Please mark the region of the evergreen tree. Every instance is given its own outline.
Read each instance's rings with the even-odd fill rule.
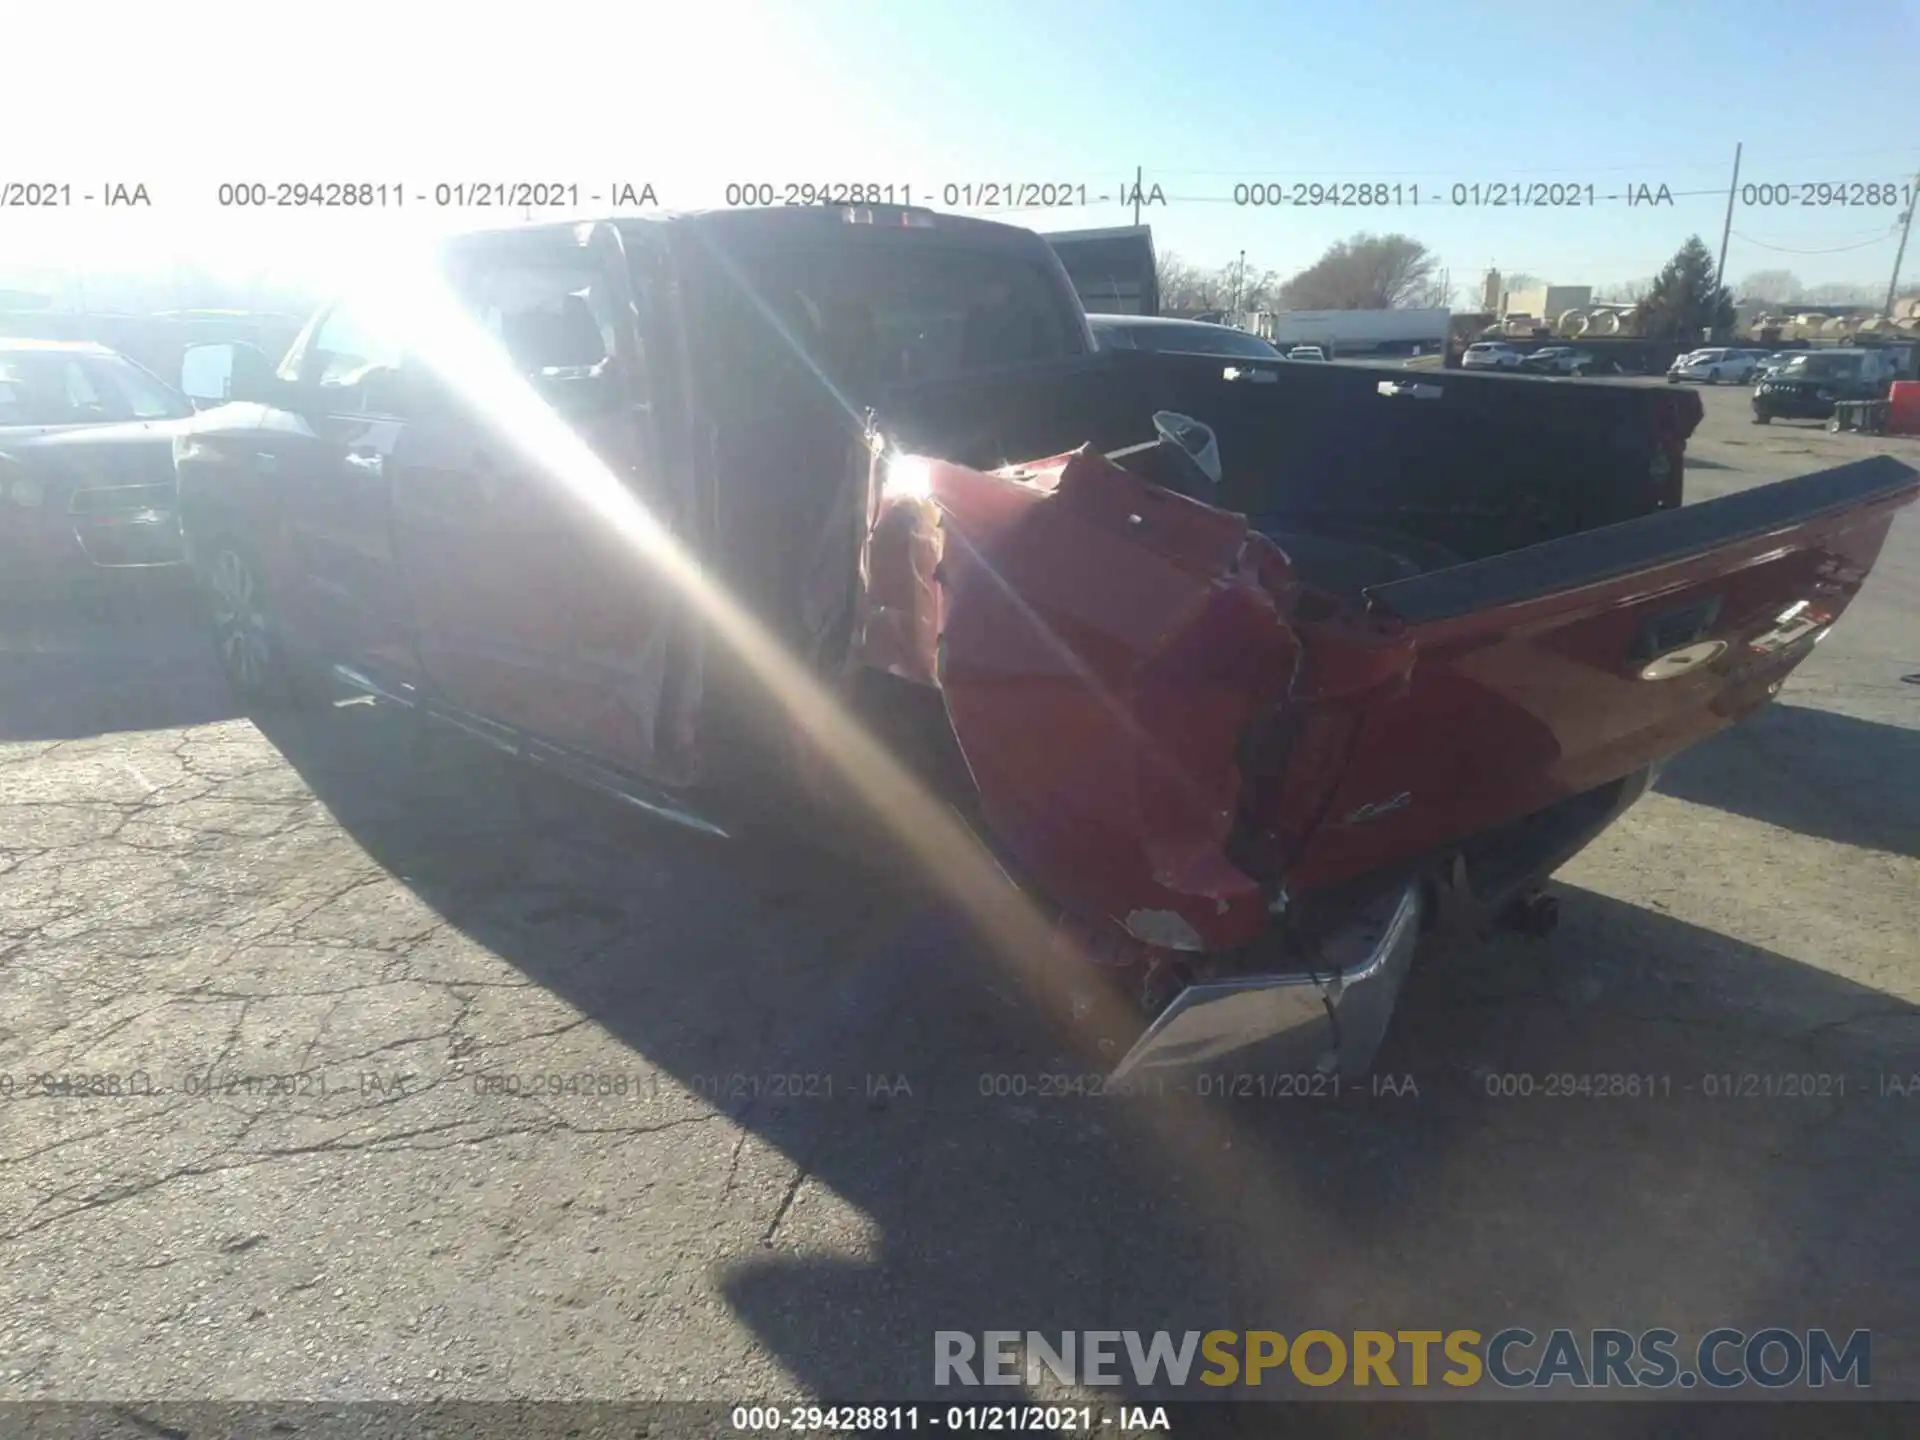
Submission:
[[[1729,332],[1735,321],[1733,298],[1728,288],[1720,283],[1712,256],[1700,236],[1691,236],[1654,280],[1652,288],[1640,306],[1640,334],[1695,344],[1715,332]]]

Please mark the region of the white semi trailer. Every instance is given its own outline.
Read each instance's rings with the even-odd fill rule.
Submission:
[[[1415,347],[1439,349],[1447,340],[1450,312],[1444,309],[1378,309],[1370,310],[1324,310],[1262,311],[1255,318],[1255,332],[1276,346],[1317,345],[1331,354],[1350,354],[1381,350],[1405,351]]]

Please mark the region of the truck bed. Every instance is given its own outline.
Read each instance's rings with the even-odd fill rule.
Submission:
[[[1047,892],[1151,945],[1221,954],[1268,933],[1274,908],[1384,874],[1433,871],[1482,836],[1638,775],[1764,704],[1859,592],[1897,510],[1920,494],[1920,474],[1887,456],[1680,508],[1680,449],[1701,411],[1690,391],[1446,376],[1409,394],[1406,371],[1284,365],[1272,383],[1224,379],[1220,360],[1148,356],[1146,364],[1091,362],[894,398],[878,422],[898,448],[968,463],[932,465],[930,501],[882,510],[866,574],[931,576],[923,596],[884,596],[890,635],[920,637],[925,656],[886,667],[938,686],[991,828]],[[1196,503],[1115,462],[1167,408],[1214,426],[1224,469],[1213,504]],[[910,564],[881,554],[882,544],[928,557]]]
[[[1152,440],[1151,413],[1169,409],[1199,419],[1215,429],[1225,472],[1214,505],[1248,515],[1263,532],[1410,537],[1465,560],[1480,559],[1680,504],[1686,442],[1703,414],[1697,393],[1638,385],[1606,385],[1380,367],[1235,363],[1233,380],[1218,357],[1115,352],[1085,360],[893,393],[881,404],[882,423],[908,448],[987,468],[1087,445],[1107,453]]]

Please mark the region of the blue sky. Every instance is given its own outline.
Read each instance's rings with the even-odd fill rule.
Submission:
[[[1920,0],[1741,0],[1737,3],[1415,3],[1411,0],[1048,3],[1044,0],[711,0],[700,5],[614,2],[511,11],[511,23],[444,23],[435,7],[339,0],[310,13],[203,0],[189,11],[103,0],[79,12],[44,4],[9,19],[16,54],[88,52],[84,86],[58,64],[10,70],[10,111],[65,118],[7,135],[0,179],[144,180],[154,197],[151,212],[0,213],[0,272],[20,263],[117,264],[133,253],[260,271],[319,269],[357,248],[379,249],[395,225],[446,228],[498,219],[409,204],[403,213],[243,213],[215,203],[221,182],[401,178],[414,197],[443,180],[649,181],[672,208],[721,203],[727,181],[896,181],[941,205],[944,184],[1063,181],[1111,196],[1138,164],[1172,201],[1148,212],[1160,246],[1203,264],[1247,260],[1290,274],[1334,240],[1363,229],[1407,231],[1434,250],[1463,290],[1489,264],[1562,283],[1618,284],[1653,273],[1691,232],[1718,248],[1734,145],[1744,140],[1747,183],[1908,182],[1920,168]],[[1728,272],[1789,268],[1805,282],[1886,283],[1899,205],[1738,208]],[[1668,186],[1673,205],[1535,209],[1431,204],[1453,185]],[[1416,208],[1261,209],[1231,203],[1236,182],[1414,184],[1427,202]],[[1129,212],[1113,202],[1008,217],[1047,230],[1125,223]],[[1920,243],[1904,272],[1920,280]]]
[[[1151,216],[1161,243],[1205,263],[1247,256],[1285,272],[1308,262],[1329,242],[1360,228],[1402,228],[1434,248],[1459,278],[1493,263],[1563,283],[1625,281],[1653,272],[1692,231],[1719,245],[1735,144],[1744,141],[1743,183],[1910,180],[1920,167],[1920,3],[1861,0],[1517,5],[1360,0],[1292,6],[1247,0],[1203,7],[1136,0],[1075,12],[1043,4],[987,0],[961,10],[908,4],[864,13],[840,32],[910,60],[879,79],[885,108],[926,115],[925,141],[1024,178],[1088,171],[1109,183],[1138,163],[1171,194],[1198,197]],[[1247,210],[1225,201],[1237,179],[1414,180],[1437,191],[1477,181],[1592,183],[1601,194],[1638,181],[1677,192],[1672,207],[1574,209]],[[1759,207],[1736,208],[1727,272],[1789,267],[1805,281],[1887,280],[1897,208]],[[1063,43],[1078,54],[1071,67],[1058,60]],[[1920,274],[1911,246],[1906,275]]]

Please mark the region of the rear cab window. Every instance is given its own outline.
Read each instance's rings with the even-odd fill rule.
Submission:
[[[795,226],[792,232],[689,236],[685,249],[694,280],[689,328],[705,383],[717,394],[738,393],[741,388],[791,401],[835,391],[850,404],[868,403],[887,387],[1078,355],[1085,347],[1075,328],[1079,320],[1039,255],[1005,243],[969,244],[965,236]]]

